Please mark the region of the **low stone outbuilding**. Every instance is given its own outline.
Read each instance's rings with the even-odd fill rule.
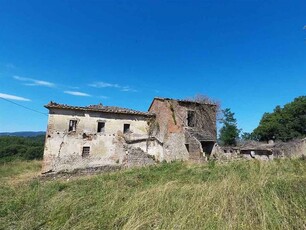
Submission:
[[[235,147],[227,146],[216,146],[214,149],[213,158],[221,160],[231,160],[239,158],[263,160],[272,160],[276,158],[306,158],[306,138],[302,139],[292,140],[288,142],[284,142],[276,141],[278,142],[270,141],[268,143],[264,142],[252,141],[246,141],[242,143]]]

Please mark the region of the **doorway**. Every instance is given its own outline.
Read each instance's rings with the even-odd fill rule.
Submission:
[[[201,145],[204,153],[208,155],[210,155],[212,152],[215,142],[213,141],[201,141]]]

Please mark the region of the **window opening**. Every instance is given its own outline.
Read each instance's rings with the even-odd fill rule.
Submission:
[[[130,132],[130,124],[124,124],[124,126],[123,133],[127,133]]]
[[[104,133],[105,131],[105,122],[98,122],[97,132],[100,133]]]
[[[70,120],[69,123],[69,127],[68,131],[76,131],[77,121],[78,120]]]
[[[195,112],[193,111],[188,111],[187,118],[187,123],[189,127],[194,127],[195,125]]]
[[[90,147],[83,147],[82,156],[82,157],[86,157],[89,156],[90,151]]]

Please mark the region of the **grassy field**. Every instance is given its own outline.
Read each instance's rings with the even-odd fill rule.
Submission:
[[[40,168],[40,161],[18,161],[1,164],[0,169],[0,229],[7,229],[306,229],[306,160],[279,160],[273,162],[243,161],[219,164],[212,162],[205,165],[195,165],[178,162],[150,167],[134,169],[111,173],[88,176],[45,180],[34,178],[38,175]]]

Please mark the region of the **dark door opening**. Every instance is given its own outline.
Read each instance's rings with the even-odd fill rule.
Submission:
[[[211,141],[202,141],[201,144],[203,151],[205,154],[210,155],[212,152],[212,150],[214,146],[215,142]]]

